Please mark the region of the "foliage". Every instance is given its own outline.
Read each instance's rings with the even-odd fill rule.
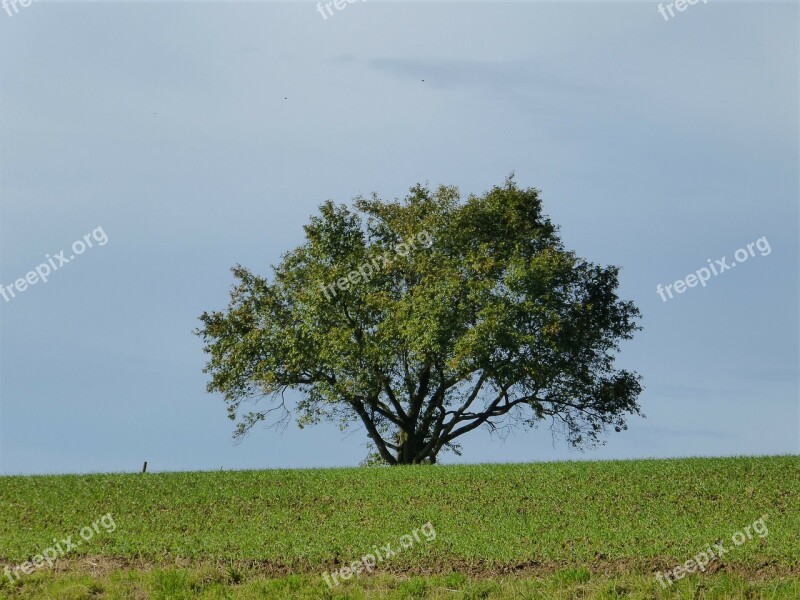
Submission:
[[[404,201],[384,202],[376,196],[355,199],[355,211],[327,202],[305,228],[306,242],[283,256],[271,282],[239,265],[232,270],[238,281],[226,310],[203,314],[199,331],[208,354],[209,391],[223,393],[231,420],[238,420],[237,435],[242,436],[258,423],[285,423],[290,413],[286,391],[301,393],[295,407],[301,427],[328,418],[342,425],[363,424],[378,455],[388,464],[433,463],[443,449],[457,449],[455,439],[483,425],[494,431],[519,425],[535,426],[546,419],[574,446],[594,445],[606,429],[625,430],[627,414],[639,414],[637,399],[642,389],[637,374],[613,367],[620,340],[632,338],[639,313],[633,303],[617,298],[618,268],[594,265],[562,247],[556,228],[543,213],[538,189],[520,189],[511,178],[483,195],[461,200],[456,188],[413,186]],[[255,411],[244,409],[247,401],[256,401]]]

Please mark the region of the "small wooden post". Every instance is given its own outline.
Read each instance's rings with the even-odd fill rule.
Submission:
[[[147,461],[145,461],[143,467],[142,472],[143,474],[146,473],[147,469]]]

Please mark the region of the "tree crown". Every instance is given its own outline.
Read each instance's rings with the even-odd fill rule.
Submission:
[[[284,393],[290,389],[301,394],[294,404],[301,427],[330,418],[345,427],[356,421],[364,425],[381,461],[391,464],[433,462],[443,449],[459,450],[454,439],[482,425],[492,429],[550,421],[575,447],[597,444],[605,428],[626,429],[625,415],[639,413],[640,378],[634,373],[613,368],[620,341],[632,337],[639,314],[633,303],[617,298],[618,267],[594,265],[564,248],[554,224],[544,215],[538,189],[520,189],[511,177],[502,185],[462,200],[456,187],[415,185],[403,201],[385,202],[376,196],[356,198],[353,210],[327,201],[305,228],[306,242],[283,256],[270,281],[238,265],[232,269],[237,280],[227,311],[203,313],[199,333],[210,357],[205,371],[211,374],[208,391],[223,393],[238,437],[276,413],[278,424],[290,416]],[[242,410],[247,400],[256,401],[255,410]]]

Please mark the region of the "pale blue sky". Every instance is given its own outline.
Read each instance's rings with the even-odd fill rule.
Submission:
[[[191,334],[202,311],[225,307],[236,262],[266,275],[281,253],[302,241],[302,226],[326,198],[342,203],[371,190],[393,199],[417,181],[458,185],[464,193],[484,191],[514,170],[519,184],[537,186],[567,245],[591,261],[621,265],[621,294],[641,307],[644,331],[625,345],[619,363],[643,375],[645,419],[632,419],[629,432],[608,435],[605,448],[582,454],[570,451],[545,428],[520,433],[502,442],[479,432],[465,438],[463,457],[442,456],[442,462],[520,461],[662,456],[798,453],[798,28],[798,4],[698,3],[665,23],[653,3],[536,4],[442,3],[386,4],[371,1],[351,4],[324,21],[312,4],[205,3],[33,4],[11,17],[0,11],[0,282],[7,285],[100,225],[110,239],[0,306],[0,474],[133,470],[147,459],[154,471],[355,465],[366,455],[364,430],[344,435],[331,425],[285,432],[257,431],[237,446],[220,396],[206,394],[201,341]],[[655,290],[765,235],[773,249],[664,304]]]

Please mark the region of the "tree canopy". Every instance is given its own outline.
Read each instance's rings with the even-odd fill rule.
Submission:
[[[352,209],[327,201],[305,227],[305,242],[285,254],[269,280],[237,264],[232,270],[237,281],[227,310],[203,313],[198,331],[208,354],[209,391],[223,393],[229,418],[237,422],[235,437],[244,435],[255,426],[285,424],[293,411],[301,427],[327,419],[342,426],[363,425],[375,457],[389,465],[433,463],[444,449],[459,452],[458,438],[481,426],[495,430],[548,423],[576,448],[603,443],[602,435],[607,429],[624,430],[628,414],[640,414],[637,400],[642,388],[638,374],[613,366],[620,344],[637,330],[638,308],[617,296],[619,267],[594,265],[564,248],[556,227],[543,212],[539,189],[521,189],[512,177],[485,193],[462,198],[456,187],[415,185],[403,200],[383,201],[376,195],[355,198]]]

